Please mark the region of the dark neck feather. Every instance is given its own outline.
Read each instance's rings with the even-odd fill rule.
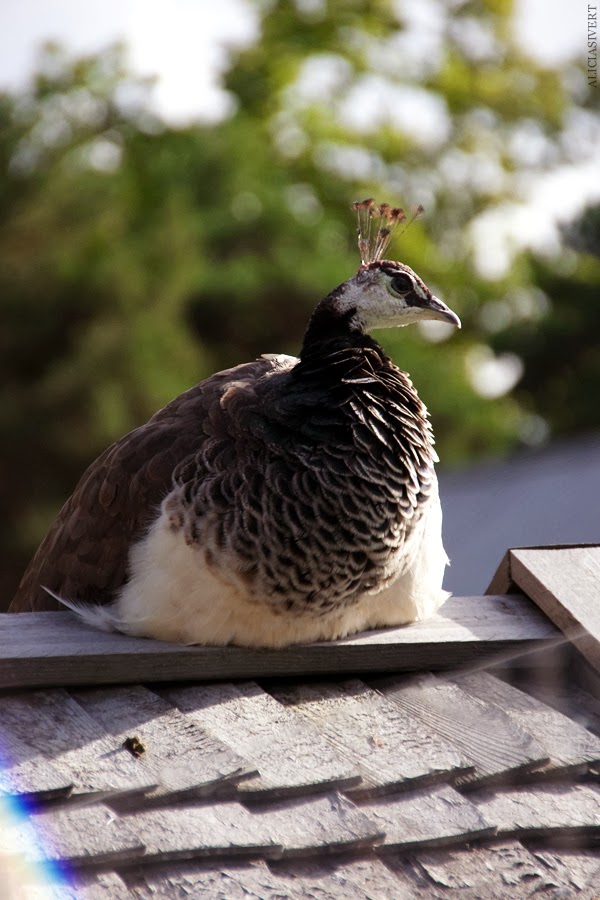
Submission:
[[[325,384],[341,383],[348,373],[364,368],[366,372],[389,368],[395,369],[394,364],[377,341],[355,324],[355,308],[341,313],[335,302],[335,291],[317,306],[310,320],[303,342],[299,363],[293,370],[294,380],[321,381]]]
[[[338,306],[337,299],[343,285],[333,291],[318,304],[313,313],[304,336],[300,358],[304,359],[345,347],[361,346],[364,340],[369,338],[355,322],[356,309],[352,308],[340,313]]]
[[[380,444],[384,431],[393,446],[400,441],[406,452],[416,454],[425,469],[431,465],[431,435],[427,419],[427,413],[407,375],[398,369],[378,342],[360,328],[352,327],[354,309],[341,314],[336,304],[326,298],[316,308],[306,331],[299,362],[289,373],[284,402],[278,401],[278,415],[286,419],[286,429],[292,423],[294,441],[301,434],[311,441],[334,444],[355,449],[356,429],[359,425],[372,433],[374,447],[383,452]]]

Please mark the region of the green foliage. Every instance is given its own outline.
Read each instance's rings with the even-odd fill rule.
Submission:
[[[600,276],[583,261],[573,275],[555,275],[552,266],[523,259],[497,284],[486,280],[477,271],[468,237],[470,221],[486,208],[513,195],[512,175],[527,168],[508,150],[515,127],[534,121],[560,158],[563,122],[573,104],[559,72],[542,71],[509,44],[509,2],[466,3],[444,21],[440,50],[407,63],[406,27],[392,0],[338,0],[332,4],[275,0],[256,5],[261,17],[261,40],[232,55],[223,83],[235,100],[235,112],[219,124],[171,128],[147,112],[149,84],[128,75],[123,48],[116,47],[97,57],[71,59],[56,45],[44,49],[31,91],[0,100],[0,266],[0,432],[3,448],[3,552],[0,559],[8,589],[85,465],[111,441],[142,422],[169,399],[212,371],[270,351],[296,352],[314,302],[355,270],[358,262],[348,204],[368,194],[397,203],[425,202],[428,215],[409,229],[389,252],[407,261],[462,317],[465,328],[450,340],[414,329],[383,334],[381,339],[399,364],[409,370],[434,419],[439,451],[445,462],[460,461],[514,447],[532,412],[563,431],[598,424],[585,402],[575,403],[577,380],[598,364],[591,339],[581,343],[582,322]],[[470,369],[478,353],[521,353],[526,372],[518,391],[491,399],[476,391]],[[441,125],[428,137],[419,136],[420,112],[411,121],[397,120],[408,89],[419,90],[420,103],[437,103]],[[514,299],[517,288],[529,297],[537,284],[554,298],[549,311],[525,313]],[[554,371],[547,349],[557,354],[565,327],[575,348],[566,365]],[[499,303],[514,311],[508,327],[490,329],[488,312]],[[556,385],[546,397],[542,388],[551,371]],[[470,33],[487,35],[486,41],[464,39]]]
[[[521,406],[542,417],[555,435],[567,435],[600,428],[600,348],[597,337],[600,330],[600,260],[590,255],[574,259],[574,269],[565,275],[546,262],[535,261],[533,275],[536,283],[550,300],[550,312],[537,323],[515,324],[496,336],[494,343],[500,352],[509,347],[525,361],[524,375],[515,391],[515,398]],[[582,239],[600,256],[600,207],[588,209],[581,222]]]

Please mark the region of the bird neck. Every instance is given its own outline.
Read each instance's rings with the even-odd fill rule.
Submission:
[[[401,446],[402,453],[410,452],[424,471],[430,467],[434,458],[431,433],[426,410],[408,376],[397,367],[378,342],[355,325],[357,320],[353,309],[342,313],[329,305],[325,299],[316,309],[306,332],[299,361],[290,371],[286,388],[285,414],[293,424],[294,441],[301,434],[311,441],[322,444],[333,442],[340,446],[356,449],[356,430],[359,426],[371,435],[366,441],[373,439],[373,447],[383,452],[382,448]],[[280,400],[277,407],[281,416],[282,405]]]
[[[303,339],[302,349],[300,355],[301,360],[313,359],[342,349],[366,346],[376,344],[364,331],[360,326],[356,314],[356,308],[347,308],[341,312],[336,303],[336,296],[338,288],[322,300],[315,309],[312,315]]]

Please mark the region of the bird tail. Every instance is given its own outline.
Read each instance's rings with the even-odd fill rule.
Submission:
[[[126,627],[117,611],[116,604],[100,605],[88,604],[66,599],[42,584],[43,589],[58,602],[76,614],[84,623],[102,631],[111,632],[115,631],[126,633]]]

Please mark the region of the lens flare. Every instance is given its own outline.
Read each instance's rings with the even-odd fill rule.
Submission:
[[[12,760],[0,746],[0,895],[3,900],[55,900],[74,897],[68,889],[71,882],[71,869],[63,863],[46,858],[52,856],[51,842],[44,832],[43,821],[37,814],[44,808],[27,794],[20,794],[15,785],[11,784],[11,768],[18,766],[18,759]]]

